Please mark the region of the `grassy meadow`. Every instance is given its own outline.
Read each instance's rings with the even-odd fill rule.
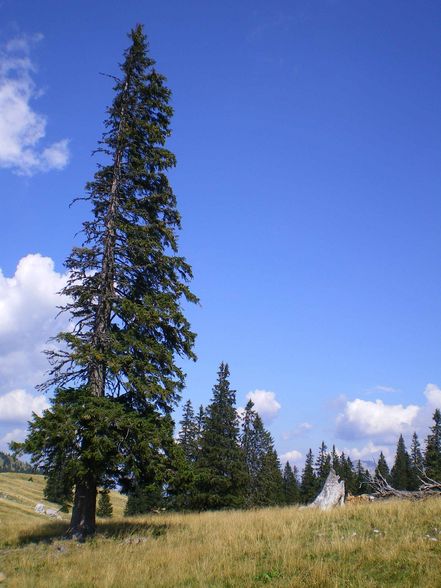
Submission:
[[[15,587],[209,587],[243,587],[268,585],[282,587],[358,587],[362,588],[392,586],[409,587],[441,587],[441,499],[432,499],[417,503],[395,501],[348,506],[327,512],[292,507],[264,509],[257,511],[210,512],[198,514],[161,513],[141,517],[123,518],[124,498],[116,493],[111,494],[115,515],[110,521],[100,521],[96,538],[81,544],[61,539],[69,518],[55,522],[33,512],[35,502],[42,501],[43,477],[20,474],[0,474],[0,571],[5,577],[0,586]]]

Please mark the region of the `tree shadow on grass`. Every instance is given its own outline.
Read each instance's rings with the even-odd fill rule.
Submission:
[[[157,538],[164,535],[169,529],[176,526],[169,523],[154,522],[148,521],[142,522],[140,521],[122,520],[98,522],[97,527],[96,534],[86,540],[86,542],[102,538],[106,539],[125,540],[129,543],[131,538]],[[42,543],[50,544],[55,540],[60,540],[67,539],[68,523],[59,521],[53,521],[37,529],[31,529],[20,533],[15,544],[17,546]]]

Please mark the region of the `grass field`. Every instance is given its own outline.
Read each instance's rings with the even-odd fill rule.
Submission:
[[[357,587],[364,588],[391,586],[441,588],[441,498],[418,503],[388,502],[350,506],[325,513],[299,508],[277,508],[245,512],[240,511],[194,514],[158,514],[134,518],[123,518],[124,498],[113,492],[111,497],[116,517],[109,522],[100,522],[97,537],[83,544],[61,539],[68,520],[52,522],[33,512],[34,503],[41,501],[44,482],[42,477],[16,474],[0,474],[0,571],[7,577],[0,586],[17,587],[47,587],[244,587],[269,585],[280,587]]]

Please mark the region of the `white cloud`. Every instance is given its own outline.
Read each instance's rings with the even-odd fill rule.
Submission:
[[[285,453],[280,456],[280,459],[282,463],[286,463],[287,461],[292,462],[297,462],[301,460],[303,456],[301,452],[297,450],[292,450]]]
[[[13,423],[25,422],[30,419],[33,412],[34,412],[40,416],[45,409],[49,407],[48,401],[44,395],[34,396],[21,389],[16,389],[0,397],[0,422],[15,422]]]
[[[272,420],[276,416],[280,409],[281,405],[276,399],[275,393],[270,391],[262,390],[257,390],[249,392],[246,396],[247,399],[252,401],[255,409],[263,419]]]
[[[3,435],[0,439],[0,450],[8,451],[9,447],[8,446],[11,441],[15,441],[20,442],[24,440],[26,435],[26,431],[20,428],[16,428]]]
[[[424,393],[428,402],[429,406],[434,409],[437,408],[441,408],[441,389],[434,384],[430,383],[426,387]]]
[[[48,171],[52,169],[62,169],[68,162],[69,158],[68,141],[64,139],[47,146],[41,146],[40,142],[46,136],[47,117],[33,110],[31,102],[41,95],[32,78],[35,68],[30,58],[30,51],[31,45],[42,38],[42,35],[31,37],[22,36],[11,40],[0,53],[0,167],[9,168],[20,174],[29,175],[38,171]]]
[[[372,460],[377,461],[381,451],[385,455],[386,459],[390,459],[392,456],[392,451],[391,447],[386,445],[376,444],[370,441],[366,445],[360,448],[352,447],[354,448],[344,448],[343,451],[353,459],[356,460]]]
[[[27,389],[41,382],[48,365],[46,357],[42,352],[47,346],[48,339],[67,327],[69,319],[64,315],[56,316],[58,312],[57,307],[65,301],[58,293],[66,283],[67,275],[56,272],[51,258],[35,254],[30,254],[20,260],[13,277],[5,277],[0,270],[0,393],[19,388]]]
[[[30,418],[33,411],[39,414],[48,406],[46,397],[32,392],[36,385],[44,381],[44,375],[48,368],[47,358],[42,351],[48,347],[48,339],[69,327],[67,315],[57,316],[59,306],[66,302],[58,293],[66,283],[67,275],[56,272],[51,258],[36,254],[30,254],[20,260],[13,277],[7,277],[0,271],[0,441],[5,447],[9,441],[18,439],[17,430],[8,431],[8,424],[25,422]]]
[[[388,405],[379,399],[374,402],[360,399],[346,402],[343,413],[340,413],[337,418],[337,433],[342,438],[351,439],[369,437],[381,437],[394,436],[409,431],[420,411],[420,407],[416,405],[409,405],[406,407],[400,404],[394,405]]]

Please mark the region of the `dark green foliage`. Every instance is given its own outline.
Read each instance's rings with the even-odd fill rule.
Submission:
[[[325,483],[330,471],[331,467],[331,457],[327,451],[327,445],[322,441],[319,451],[315,466],[315,471],[317,480],[318,490],[320,492]]]
[[[339,478],[345,482],[345,493],[356,494],[358,491],[358,486],[356,473],[351,459],[342,452],[339,456],[334,445],[330,454],[328,453],[326,444],[322,442],[319,451],[318,457],[316,461],[315,468],[317,483],[317,494],[323,487],[329,474],[331,466]]]
[[[345,490],[346,494],[350,494],[355,495],[358,491],[357,478],[352,461],[349,456],[346,456],[344,452],[342,452],[339,461],[339,471],[337,472],[340,477],[345,483]]]
[[[167,488],[167,507],[179,510],[186,510],[195,508],[197,501],[196,497],[197,493],[195,484],[196,468],[196,462],[200,455],[201,448],[200,448],[204,419],[204,411],[202,406],[200,407],[197,415],[195,415],[191,401],[189,399],[185,404],[183,410],[183,416],[180,422],[180,430],[177,443],[173,455],[173,461],[170,472],[170,476]]]
[[[109,490],[105,489],[99,492],[99,496],[97,509],[96,513],[98,517],[105,518],[111,518],[113,515],[113,507],[110,499],[110,495]]]
[[[391,470],[391,485],[398,490],[408,490],[411,484],[411,466],[409,454],[407,452],[404,440],[401,434],[398,441],[394,464]]]
[[[168,479],[166,486],[166,492],[165,501],[168,509],[177,510],[188,510],[194,508],[196,500],[195,477],[195,463],[187,460],[182,447],[179,443],[176,443],[173,450]]]
[[[290,462],[286,462],[283,473],[283,489],[284,501],[287,505],[299,503],[300,499],[300,490],[299,483],[297,477],[297,469],[295,465],[292,469],[289,463]]]
[[[262,461],[262,467],[257,482],[258,491],[257,496],[256,506],[268,506],[282,504],[284,500],[283,491],[283,479],[280,462],[277,453],[274,448],[272,436],[267,430],[265,433],[265,450]]]
[[[247,476],[245,495],[246,506],[253,507],[278,504],[283,501],[283,485],[278,456],[274,448],[273,440],[269,432],[265,430],[263,423],[258,413],[254,409],[251,399],[245,408],[242,425],[241,445],[245,461]]]
[[[391,480],[389,467],[386,460],[384,455],[382,451],[380,454],[377,465],[375,470],[375,474],[376,478],[381,476],[386,482],[390,483]]]
[[[200,405],[199,410],[196,416],[196,421],[199,441],[200,441],[204,427],[205,417],[205,410],[203,406],[204,405]]]
[[[184,373],[175,360],[177,355],[194,359],[192,348],[195,337],[182,311],[182,301],[197,302],[187,285],[191,277],[191,267],[177,253],[177,232],[180,227],[180,218],[166,172],[175,165],[175,157],[164,145],[170,133],[171,107],[169,103],[170,93],[148,54],[147,44],[141,25],[130,32],[131,45],[125,54],[120,79],[116,79],[114,100],[108,111],[104,134],[98,148],[102,161],[92,181],[87,184],[84,198],[92,207],[92,219],[83,223],[83,246],[74,247],[66,262],[70,277],[62,293],[69,301],[64,308],[72,317],[74,329],[57,335],[59,347],[49,352],[52,370],[42,389],[56,388],[51,408],[40,417],[34,417],[23,450],[33,454],[33,461],[49,473],[55,463],[63,465],[63,473],[77,486],[70,529],[74,534],[84,535],[95,531],[96,487],[119,483],[126,492],[139,494],[139,485],[160,485],[165,476],[167,458],[173,441],[170,415],[184,384]]]
[[[302,502],[306,504],[309,503],[315,499],[318,493],[318,482],[314,470],[314,457],[311,449],[309,450],[306,457],[305,464],[302,475],[300,486],[300,497]]]
[[[439,409],[436,409],[433,416],[434,425],[431,428],[431,433],[427,439],[426,449],[424,458],[425,470],[428,477],[434,480],[441,482],[441,413]]]
[[[337,475],[339,475],[340,465],[339,455],[338,454],[336,450],[336,449],[334,444],[331,453],[331,466],[334,470]]]
[[[37,468],[23,461],[18,459],[12,455],[4,452],[0,451],[0,472],[34,473],[38,473]]]
[[[244,454],[239,444],[239,423],[235,406],[236,392],[230,389],[228,364],[221,363],[219,370],[217,382],[213,389],[212,401],[207,409],[204,420],[204,428],[201,439],[201,452],[196,464],[196,488],[197,494],[195,507],[199,509],[213,509],[241,507],[244,503],[244,497],[247,476],[246,472]]]
[[[64,474],[64,468],[62,467],[52,469],[46,478],[46,484],[44,492],[44,496],[46,500],[62,505],[61,511],[68,512],[73,500],[73,489],[71,480]]]
[[[355,476],[354,480],[355,490],[354,495],[359,495],[369,493],[372,491],[371,476],[368,470],[363,467],[361,462],[362,461],[358,460],[357,465],[355,469]]]
[[[200,440],[200,426],[198,420],[195,416],[192,405],[191,400],[188,400],[185,404],[183,410],[183,417],[180,422],[181,428],[179,434],[179,444],[183,451],[186,460],[190,463],[194,463],[198,457]]]
[[[161,488],[158,483],[155,482],[151,484],[140,484],[132,489],[128,495],[128,498],[124,512],[125,516],[133,516],[148,513],[161,507],[163,503],[163,493]]]
[[[420,476],[424,476],[424,461],[419,440],[415,431],[412,438],[412,441],[410,455],[410,473],[409,490],[417,490],[421,484]]]

